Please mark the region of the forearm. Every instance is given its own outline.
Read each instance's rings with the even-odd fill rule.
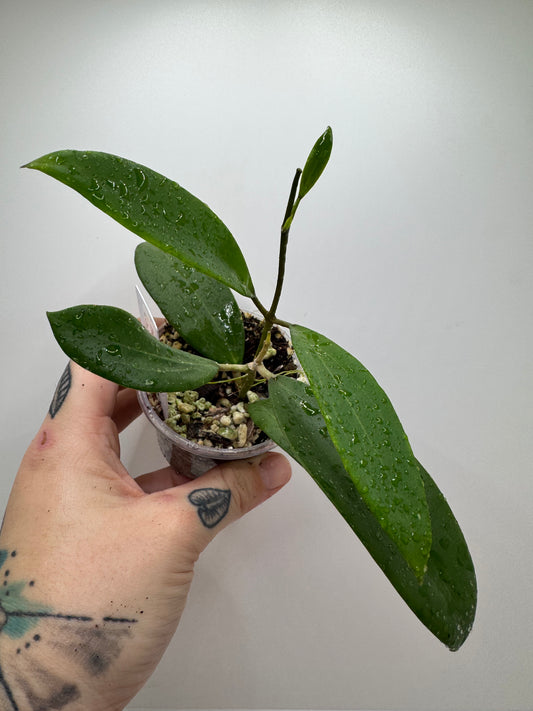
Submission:
[[[127,608],[118,601],[109,600],[109,609],[104,611],[100,602],[95,604],[87,600],[75,600],[76,595],[69,594],[69,579],[58,580],[57,571],[51,571],[54,579],[44,575],[42,565],[31,565],[32,555],[26,557],[23,546],[0,547],[0,709],[8,711],[44,711],[63,708],[69,711],[116,711],[123,708],[147,675],[127,674],[123,684],[116,677],[117,669],[123,668],[130,656],[128,649],[134,642],[138,626],[142,623],[144,610]],[[109,677],[113,679],[114,694],[109,695]],[[54,594],[62,587],[66,588],[61,595]]]

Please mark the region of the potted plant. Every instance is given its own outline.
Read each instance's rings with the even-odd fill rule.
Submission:
[[[241,416],[223,421],[241,428],[245,418],[303,466],[346,520],[411,609],[434,635],[452,650],[459,649],[472,628],[476,604],[476,581],[472,561],[460,528],[441,492],[414,454],[389,398],[366,368],[357,359],[327,337],[308,328],[281,320],[277,312],[284,276],[286,249],[292,223],[301,202],[322,174],[332,149],[332,132],[329,126],[314,145],[302,170],[296,170],[282,224],[276,289],[269,308],[258,297],[241,251],[225,224],[201,201],[169,179],[137,163],[105,153],[66,150],[49,154],[27,164],[65,183],[146,242],[137,247],[135,258],[138,274],[173,329],[166,344],[147,331],[134,316],[111,306],[82,305],[47,314],[55,336],[67,355],[82,366],[119,384],[149,393],[171,393],[180,415],[197,415],[202,388],[222,385],[237,394]],[[244,358],[244,325],[232,291],[250,299],[260,315],[260,326],[251,356]],[[274,370],[268,362],[277,352],[275,338],[285,327],[292,342],[284,347],[288,355],[293,347],[298,360],[297,372],[285,362]],[[256,452],[251,441],[238,448],[232,438],[232,454]]]

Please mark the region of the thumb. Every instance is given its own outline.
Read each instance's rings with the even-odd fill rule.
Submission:
[[[187,509],[188,515],[180,520],[186,525],[189,539],[195,552],[199,554],[219,531],[271,497],[289,481],[291,474],[291,467],[286,457],[278,453],[270,453],[253,459],[222,463],[215,467],[202,476],[185,484],[166,491],[180,498],[180,505]]]

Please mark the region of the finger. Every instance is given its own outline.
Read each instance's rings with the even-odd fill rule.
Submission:
[[[116,401],[112,417],[116,425],[119,432],[122,432],[133,420],[137,418],[141,411],[137,396],[137,392],[133,390],[121,388],[116,397]]]
[[[59,380],[46,417],[26,453],[25,460],[30,463],[30,468],[45,463],[51,467],[66,466],[73,460],[96,458],[116,469],[119,465],[120,445],[116,426],[111,417],[114,411],[118,385],[91,373],[69,360]]]
[[[50,418],[67,421],[80,416],[87,417],[111,417],[114,411],[118,385],[102,378],[82,368],[70,360],[57,385],[48,413]]]
[[[187,540],[193,553],[197,556],[215,535],[226,526],[268,499],[278,491],[289,481],[291,474],[290,464],[284,456],[278,453],[269,453],[257,458],[224,463],[212,469],[202,476],[183,485],[163,492],[175,513],[177,505],[180,511],[180,537]]]
[[[95,455],[105,455],[114,466],[120,454],[120,447],[117,428],[112,418],[115,409],[118,385],[88,371],[70,360],[59,380],[46,417],[35,439],[51,453],[55,451],[57,457],[61,458],[82,448],[88,449]]]
[[[169,466],[159,470],[136,477],[135,481],[145,493],[152,493],[178,486],[185,483],[190,482],[189,478],[183,475],[178,474],[173,468]]]

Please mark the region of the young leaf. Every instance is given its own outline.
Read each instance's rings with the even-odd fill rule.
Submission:
[[[127,387],[150,392],[173,392],[196,388],[212,379],[218,373],[218,365],[212,361],[167,346],[150,335],[132,315],[120,309],[108,306],[82,305],[47,314],[55,337],[64,352],[78,364],[96,374]]]
[[[331,128],[327,127],[326,131],[322,134],[313,147],[308,157],[302,173],[298,198],[298,202],[307,194],[318,180],[326,166],[329,160],[331,154],[333,137]]]
[[[328,431],[345,467],[369,509],[378,519],[382,528],[394,542],[419,579],[423,578],[431,544],[431,528],[424,487],[419,469],[404,431],[389,399],[370,373],[357,359],[325,337],[301,326],[291,326],[291,336],[295,350],[325,419]]]
[[[39,170],[55,178],[75,190],[97,207],[135,234],[246,296],[254,297],[252,280],[240,249],[228,229],[210,208],[179,185],[147,167],[107,153],[65,150],[46,155],[29,163],[26,167]]]
[[[432,545],[427,564],[427,571],[421,584],[395,544],[382,530],[379,522],[366,505],[346,470],[330,438],[318,404],[309,387],[298,381],[283,377],[269,382],[269,399],[249,404],[248,409],[255,423],[262,429],[291,456],[304,467],[342,515],[401,596],[426,627],[442,642],[452,650],[457,650],[467,638],[474,620],[476,605],[476,580],[472,561],[462,533],[447,503],[427,472],[419,465],[428,503],[432,528]]]
[[[171,255],[147,243],[143,243],[137,246],[135,254],[135,263],[138,275],[149,293],[156,302],[167,320],[193,348],[206,357],[221,363],[241,363],[244,355],[244,329],[240,310],[230,289],[221,283],[185,264]]]

